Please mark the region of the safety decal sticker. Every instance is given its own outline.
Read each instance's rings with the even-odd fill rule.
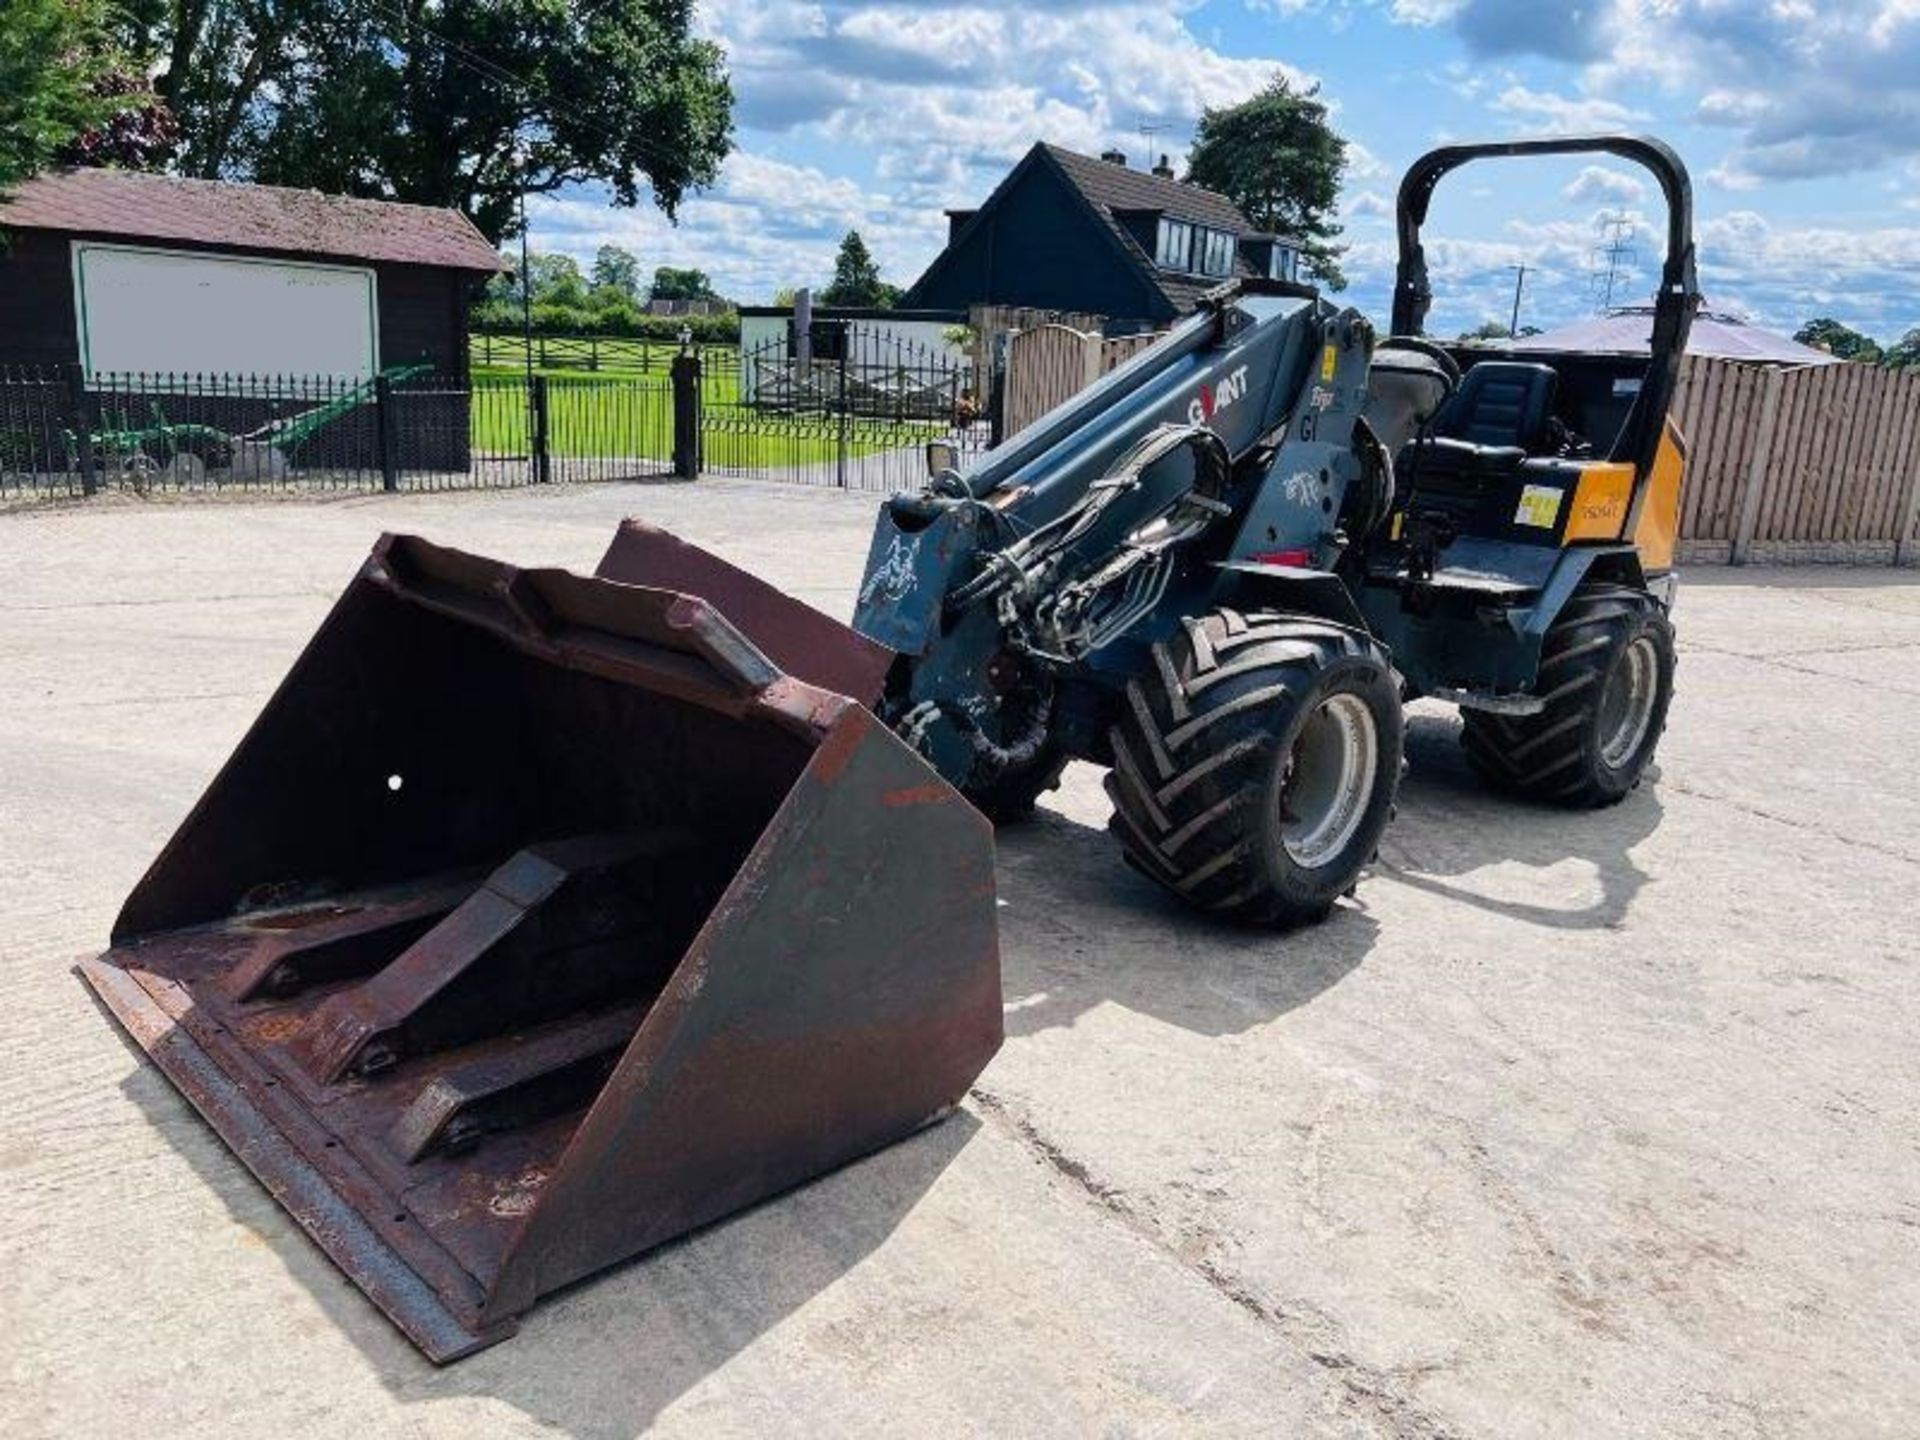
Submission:
[[[1538,485],[1527,485],[1523,489],[1514,518],[1514,524],[1551,529],[1556,523],[1565,492],[1562,488]]]

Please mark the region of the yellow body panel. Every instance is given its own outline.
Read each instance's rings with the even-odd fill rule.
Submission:
[[[1563,535],[1564,543],[1598,540],[1617,540],[1624,530],[1633,499],[1634,467],[1628,463],[1602,462],[1582,466]]]
[[[1654,571],[1669,569],[1673,562],[1680,516],[1680,500],[1686,461],[1686,441],[1669,417],[1665,424],[1633,536],[1643,569]]]

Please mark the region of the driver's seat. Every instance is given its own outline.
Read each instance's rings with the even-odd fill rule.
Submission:
[[[1436,438],[1492,448],[1518,448],[1529,454],[1543,450],[1553,410],[1557,373],[1545,364],[1489,360],[1467,370],[1460,384],[1436,417],[1431,433]]]
[[[1408,447],[1406,458],[1414,493],[1482,493],[1490,483],[1510,478],[1527,458],[1547,451],[1557,382],[1556,372],[1548,365],[1511,361],[1485,361],[1472,367],[1435,418],[1429,434]]]

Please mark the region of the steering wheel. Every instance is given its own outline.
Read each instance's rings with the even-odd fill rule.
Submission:
[[[1402,336],[1391,336],[1381,341],[1377,349],[1397,348],[1426,356],[1439,365],[1448,380],[1449,392],[1460,384],[1462,373],[1458,364],[1450,354],[1438,344],[1420,337]]]

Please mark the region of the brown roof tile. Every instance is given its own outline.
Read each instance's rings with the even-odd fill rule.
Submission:
[[[1119,217],[1127,212],[1153,212],[1233,234],[1237,239],[1255,233],[1252,225],[1231,199],[1202,187],[1044,143],[1040,146],[1107,223],[1121,243],[1179,313],[1196,309],[1201,297],[1233,277],[1248,278],[1255,273],[1235,245],[1233,276],[1213,278],[1163,271],[1141,247]]]
[[[1255,229],[1233,202],[1216,191],[1047,144],[1044,148],[1088,198],[1112,211],[1161,211],[1172,217],[1243,235]]]
[[[467,218],[451,209],[354,198],[289,188],[180,178],[104,169],[50,171],[26,181],[0,204],[0,227],[65,231],[138,240],[181,241],[259,251],[296,253],[485,271],[503,268],[493,248]]]

